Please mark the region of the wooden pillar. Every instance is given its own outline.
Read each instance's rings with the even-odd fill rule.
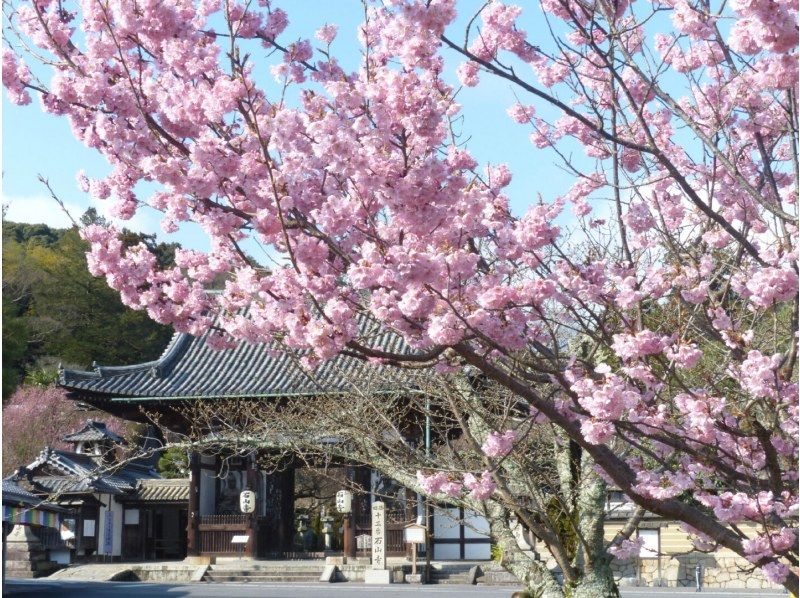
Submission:
[[[287,551],[293,551],[294,531],[294,505],[295,497],[294,493],[295,479],[295,465],[293,461],[286,465],[286,469],[281,474],[281,507],[279,527],[280,543],[280,550]]]
[[[199,523],[200,518],[199,513],[200,471],[200,456],[196,451],[192,451],[189,456],[189,467],[190,473],[187,528],[187,556],[199,556],[200,552]]]
[[[416,523],[417,504],[416,495],[408,488],[404,488],[405,508],[405,525]],[[414,544],[406,544],[406,557],[411,560],[417,550]]]
[[[428,531],[426,535],[426,558],[425,579],[426,583],[431,583],[431,560],[433,559],[434,541],[434,510],[430,497],[424,498],[425,518],[425,524],[427,527]]]
[[[355,536],[354,514],[352,512],[344,516],[343,521],[343,551],[345,556],[351,558],[355,558],[357,548]]]
[[[347,558],[355,558],[356,554],[356,509],[358,506],[356,495],[354,491],[352,501],[350,504],[350,512],[342,518],[342,550]],[[355,468],[349,464],[345,470],[345,476],[348,482],[352,482],[355,478]]]
[[[351,520],[354,538],[352,556],[356,556],[357,546],[356,539],[359,534],[364,534],[371,535],[371,470],[365,466],[359,465],[353,466],[353,502]]]
[[[258,515],[257,510],[249,515],[248,528],[248,534],[250,537],[247,544],[246,551],[247,555],[254,558],[259,552],[257,544],[257,517]],[[257,477],[258,473],[256,468],[255,455],[250,455],[247,457],[246,480],[246,489],[256,492],[258,490]]]

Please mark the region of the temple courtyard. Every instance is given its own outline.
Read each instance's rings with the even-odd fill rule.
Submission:
[[[380,596],[387,598],[409,598],[413,596],[426,596],[444,598],[508,598],[515,591],[514,587],[482,587],[458,585],[438,586],[394,585],[377,587],[351,583],[333,585],[303,584],[228,583],[222,584],[191,583],[173,584],[138,582],[98,582],[51,580],[45,579],[32,580],[8,580],[3,587],[3,595],[41,597],[121,598],[130,596],[159,597],[212,597],[305,598],[315,598],[322,596],[336,598]],[[698,594],[694,588],[621,588],[621,597],[626,598],[658,598],[687,597]],[[700,592],[705,598],[758,598],[764,596],[785,596],[784,592],[777,590],[759,590],[713,589]]]

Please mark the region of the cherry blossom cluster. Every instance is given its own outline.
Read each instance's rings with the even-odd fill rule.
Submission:
[[[428,475],[421,471],[417,471],[417,480],[422,490],[429,496],[444,495],[454,498],[460,498],[464,492],[473,499],[483,501],[488,500],[493,494],[496,488],[496,484],[492,473],[486,470],[479,476],[469,473],[463,474],[462,481],[453,480],[450,475],[444,472],[438,472]]]
[[[513,449],[518,437],[516,431],[512,430],[508,430],[502,434],[495,432],[490,432],[487,436],[481,447],[484,454],[489,457],[503,457],[509,454]]]

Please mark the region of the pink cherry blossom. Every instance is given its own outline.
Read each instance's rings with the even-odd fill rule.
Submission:
[[[503,457],[509,454],[513,448],[514,444],[517,440],[517,433],[513,430],[508,430],[502,434],[495,432],[490,432],[481,447],[484,454],[490,457]]]
[[[635,539],[631,540],[626,539],[621,541],[619,545],[610,547],[609,551],[617,560],[625,560],[639,555],[641,548],[644,544],[644,537],[638,535]]]
[[[760,268],[749,275],[746,287],[750,294],[750,301],[760,307],[768,307],[777,302],[786,301],[797,296],[798,278],[796,271],[790,268]]]
[[[19,62],[15,54],[9,50],[4,49],[2,60],[2,77],[3,85],[6,89],[11,102],[18,105],[30,104],[31,100],[30,96],[25,86],[29,82],[30,74],[27,68],[23,63]]]
[[[624,360],[632,360],[645,356],[660,353],[664,348],[668,341],[667,337],[661,336],[649,330],[645,330],[634,334],[620,334],[614,335],[614,339],[612,347],[616,354]]]
[[[488,471],[484,471],[479,478],[470,473],[465,474],[463,480],[465,488],[470,491],[470,496],[477,500],[488,500],[494,492],[496,488],[492,473]]]
[[[461,483],[451,480],[447,474],[443,472],[437,472],[431,475],[427,476],[419,470],[417,473],[417,480],[424,492],[429,495],[444,494],[454,497],[458,497],[461,491],[462,485]]]
[[[319,41],[326,44],[330,44],[335,38],[337,34],[338,30],[338,26],[334,24],[327,24],[316,31],[315,36]]]
[[[690,344],[680,344],[665,348],[664,353],[667,358],[676,365],[681,368],[690,369],[696,366],[702,358],[703,354],[694,342]]]

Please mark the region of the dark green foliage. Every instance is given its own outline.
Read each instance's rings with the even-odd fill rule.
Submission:
[[[52,229],[46,226],[3,222],[3,398],[8,397],[29,371],[35,372],[35,365],[45,358],[52,362],[63,362],[89,368],[94,361],[103,364],[131,364],[156,358],[164,348],[171,334],[170,328],[156,324],[143,312],[130,310],[122,304],[117,293],[108,288],[104,280],[92,277],[87,268],[85,257],[88,246],[79,236],[77,229]],[[127,245],[143,242],[154,251],[164,266],[173,263],[176,244],[157,244],[155,237],[125,231],[124,238]],[[84,217],[85,222],[100,221],[99,216],[87,212]]]
[[[188,476],[188,457],[186,451],[175,446],[164,451],[157,464],[157,468],[162,477],[167,478],[184,478]]]
[[[24,382],[29,385],[42,387],[46,387],[55,384],[58,378],[58,373],[57,368],[37,366],[28,369]]]
[[[43,224],[28,224],[3,221],[3,235],[4,241],[12,240],[18,243],[28,243],[47,247],[56,243],[64,232],[62,229],[53,229]]]
[[[28,332],[26,322],[23,318],[17,317],[15,313],[15,306],[4,292],[2,300],[3,315],[2,324],[2,398],[10,397],[19,382],[21,369],[28,358],[27,352],[28,342]]]

